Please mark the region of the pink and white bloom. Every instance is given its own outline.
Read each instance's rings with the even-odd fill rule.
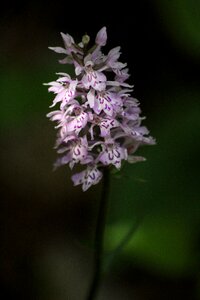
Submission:
[[[50,86],[48,89],[49,92],[52,92],[57,95],[56,96],[53,101],[53,103],[50,107],[56,106],[55,105],[59,102],[61,102],[60,109],[64,108],[69,102],[71,100],[75,97],[76,91],[76,87],[78,83],[78,80],[71,80],[71,78],[68,74],[62,73],[57,73],[58,75],[62,75],[64,76],[57,79],[58,80],[45,84]]]
[[[87,97],[90,108],[92,108],[97,115],[99,115],[103,110],[106,114],[107,115],[112,117],[115,112],[116,105],[117,106],[121,106],[122,104],[122,100],[119,96],[118,98],[118,94],[109,91],[105,91],[97,92],[93,89],[90,89],[90,90],[87,95]]]
[[[101,179],[103,175],[102,176],[102,172],[99,171],[96,166],[92,167],[89,166],[86,170],[83,171],[72,176],[72,180],[75,186],[81,184],[82,184],[82,188],[84,192],[85,191],[91,187],[93,185],[98,184]]]
[[[118,82],[122,83],[127,80],[130,76],[128,72],[129,71],[128,68],[124,68],[126,69],[115,69],[116,77],[115,75],[115,80]]]
[[[70,115],[66,116],[66,121],[63,125],[62,123],[61,126],[65,125],[66,131],[70,134],[75,133],[77,136],[80,132],[82,128],[83,129],[87,124],[88,120],[88,114],[84,111],[82,107],[77,105],[74,105],[73,114],[74,115]]]
[[[104,118],[100,117],[96,115],[94,115],[93,120],[91,122],[92,124],[89,131],[91,136],[91,140],[94,140],[94,127],[97,126],[99,127],[100,131],[100,136],[103,137],[109,137],[110,135],[110,130],[113,128],[117,128],[115,127],[119,126],[119,122],[115,119],[107,116]]]
[[[93,68],[93,63],[90,61],[88,61],[85,66],[85,73],[82,78],[82,83],[84,87],[88,90],[91,86],[94,90],[101,91],[105,90],[106,86],[106,77],[103,73],[99,71],[95,71]]]
[[[94,45],[88,49],[89,36],[85,36],[80,43],[76,44],[72,36],[68,34],[61,33],[65,47],[49,47],[54,51],[60,54],[65,54],[65,58],[59,62],[64,63],[73,64],[74,68],[74,76],[64,73],[57,73],[58,79],[47,84],[49,86],[48,91],[54,93],[55,97],[50,108],[59,105],[59,108],[49,113],[47,117],[56,124],[55,128],[58,129],[58,133],[55,147],[60,156],[55,163],[55,168],[64,165],[68,165],[72,169],[77,163],[85,168],[82,172],[74,174],[72,178],[74,185],[82,185],[83,192],[100,181],[103,175],[102,168],[113,168],[120,169],[123,161],[133,163],[146,160],[144,157],[134,155],[139,146],[156,144],[154,140],[150,135],[147,127],[140,125],[143,119],[140,115],[139,101],[131,96],[133,85],[128,84],[126,81],[129,77],[127,64],[123,63],[118,60],[121,54],[120,47],[116,47],[110,50],[106,56],[100,48],[105,45],[107,41],[107,32],[105,26],[97,33]]]
[[[117,169],[120,169],[121,167],[121,161],[123,160],[127,160],[128,155],[127,154],[127,149],[119,146],[117,143],[113,143],[115,144],[106,144],[102,145],[102,151],[97,159],[105,165],[110,165],[110,164],[114,165]]]
[[[93,161],[92,156],[89,157],[88,154],[88,144],[86,136],[85,136],[82,138],[78,138],[75,136],[72,137],[62,148],[58,149],[58,153],[65,153],[65,155],[57,160],[54,166],[57,168],[57,167],[62,165],[69,164],[70,168],[72,169],[76,163],[78,163],[85,164]],[[66,140],[67,139],[63,140],[66,141]]]
[[[56,128],[60,128],[60,138],[62,139],[66,138],[67,135],[71,135],[73,134],[78,135],[83,128],[87,125],[89,114],[84,111],[82,107],[76,104],[71,105],[72,109],[68,110],[52,111],[46,116],[48,117],[53,121],[57,121],[58,126],[57,124]]]
[[[72,53],[78,53],[82,54],[83,52],[80,47],[78,47],[75,43],[75,42],[72,36],[68,34],[65,34],[61,32],[61,34],[64,44],[65,48],[61,47],[49,47],[50,50],[52,50],[57,53],[62,54],[70,55]],[[71,58],[66,61],[66,57],[64,60],[60,61],[61,63],[71,63]]]
[[[55,121],[58,123],[58,127],[60,123],[64,123],[65,121],[65,111],[63,110],[55,110],[57,111],[53,111],[47,114],[47,117],[50,118],[51,121]],[[56,127],[57,129],[57,126]]]
[[[140,120],[140,116],[141,110],[139,107],[139,103],[136,99],[127,97],[129,98],[127,98],[125,99],[123,105],[124,105],[124,109],[121,114],[127,120],[137,121]]]

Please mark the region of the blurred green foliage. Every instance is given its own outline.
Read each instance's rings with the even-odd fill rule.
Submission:
[[[164,26],[167,30],[170,37],[179,48],[181,51],[189,53],[192,56],[199,58],[200,54],[200,31],[199,33],[200,25],[200,0],[165,0],[159,1],[161,0],[155,0],[156,6],[157,6],[158,14],[157,14]]]
[[[116,247],[134,224],[138,218],[141,224],[125,248],[123,253],[134,260],[141,262],[165,273],[178,274],[194,271],[198,270],[199,249],[195,248],[198,246],[200,214],[198,152],[200,152],[199,137],[200,128],[199,117],[199,105],[200,91],[189,86],[170,91],[165,95],[165,99],[158,93],[157,95],[163,102],[168,101],[169,105],[166,112],[165,106],[159,108],[159,115],[162,116],[162,121],[158,123],[159,116],[150,116],[156,123],[151,124],[149,128],[153,127],[152,134],[157,138],[157,145],[140,150],[140,153],[147,157],[147,161],[143,163],[132,165],[126,165],[122,171],[120,178],[113,180],[109,221],[110,219],[110,227],[107,233],[107,240],[106,244],[109,251]],[[170,103],[174,104],[170,108]]]
[[[47,87],[43,85],[44,81],[46,82],[53,81],[57,75],[55,74],[58,69],[57,61],[51,63],[41,67],[31,68],[22,67],[16,64],[15,67],[9,68],[2,68],[0,75],[0,82],[1,98],[5,100],[1,102],[1,110],[2,114],[1,121],[1,126],[23,126],[26,121],[30,118],[32,119],[42,117],[42,114],[46,114],[49,110],[48,106],[49,106],[51,102],[51,98],[48,94]],[[62,65],[59,69],[62,69]]]

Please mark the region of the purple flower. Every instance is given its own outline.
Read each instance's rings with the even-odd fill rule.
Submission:
[[[116,77],[115,75],[115,80],[121,83],[122,83],[127,80],[130,76],[128,73],[129,69],[128,71],[128,68],[124,68],[126,69],[115,69]]]
[[[79,163],[84,164],[91,162],[93,160],[91,156],[89,158],[88,153],[88,144],[87,139],[85,136],[82,138],[78,138],[75,136],[71,136],[70,140],[66,140],[66,139],[62,141],[62,145],[64,142],[64,145],[57,150],[59,154],[63,153],[67,153],[62,157],[57,160],[54,166],[57,168],[58,167],[69,163],[70,168],[74,168],[74,164],[81,162]]]
[[[128,156],[127,153],[127,149],[119,146],[117,143],[112,143],[114,144],[104,144],[102,147],[103,149],[98,158],[98,160],[104,164],[106,166],[111,164],[115,166],[118,169],[122,168],[121,167],[121,161],[123,160],[127,160]]]
[[[75,54],[79,53],[83,53],[83,52],[80,47],[79,47],[76,45],[72,36],[68,34],[65,34],[61,32],[61,34],[64,44],[65,48],[61,47],[49,47],[49,49],[55,51],[56,53],[63,54],[67,54],[68,56],[68,57],[64,59],[59,61],[61,63],[72,63],[73,59],[72,61],[71,56],[70,58],[71,53],[75,53]]]
[[[122,105],[122,99],[115,93],[108,91],[94,92],[96,91],[92,89],[88,92],[87,96],[88,102],[90,106],[98,116],[102,111],[103,110],[107,115],[112,117],[114,112],[115,112],[115,107],[121,105]]]
[[[66,125],[69,133],[73,132],[77,134],[86,126],[88,119],[88,114],[81,109],[82,108],[77,107],[73,110],[75,111],[75,116],[73,116],[69,117]]]
[[[102,173],[98,170],[96,166],[90,167],[90,165],[87,169],[79,173],[75,174],[72,176],[72,180],[75,186],[81,184],[82,184],[82,188],[84,192],[85,191],[91,187],[91,186],[96,184],[100,181],[102,177]]]
[[[98,126],[100,130],[100,136],[103,137],[109,137],[110,135],[110,131],[111,129],[116,127],[119,126],[119,122],[115,119],[107,116],[104,118],[102,118],[96,115],[94,115],[94,117],[92,121],[92,124],[90,128],[91,139],[94,140],[94,126]]]
[[[51,121],[56,121],[59,123],[57,124],[64,122],[65,122],[65,111],[63,110],[55,110],[57,111],[53,111],[47,114],[47,117],[49,117]]]
[[[48,91],[55,94],[51,108],[59,104],[59,108],[49,113],[47,117],[56,124],[55,128],[58,129],[58,134],[55,147],[60,156],[54,164],[55,168],[67,164],[72,170],[75,164],[79,164],[87,168],[80,173],[72,175],[72,180],[75,186],[81,184],[83,191],[96,184],[102,179],[102,168],[113,168],[120,169],[123,161],[133,163],[146,160],[144,157],[134,155],[140,145],[150,145],[155,144],[154,139],[150,136],[147,128],[141,124],[144,118],[140,116],[141,112],[139,105],[139,101],[131,96],[133,86],[125,82],[129,77],[127,64],[119,61],[120,53],[120,47],[116,47],[112,49],[106,55],[102,52],[101,47],[106,45],[107,37],[106,27],[103,27],[97,34],[94,45],[88,49],[89,36],[84,36],[81,42],[76,44],[73,38],[68,34],[61,33],[64,44],[64,48],[60,47],[49,48],[60,54],[65,54],[65,58],[59,62],[73,64],[75,76],[71,76],[66,73],[57,73],[59,76],[58,80],[45,84],[49,86]]]
[[[122,111],[122,115],[126,120],[130,120],[135,121],[139,120],[139,116],[141,112],[141,109],[139,107],[139,103],[136,99],[132,98],[127,98],[129,99],[125,99],[124,104],[124,110]]]
[[[61,102],[60,109],[64,108],[68,102],[74,98],[75,96],[76,91],[76,87],[78,82],[77,80],[71,80],[71,78],[68,74],[62,73],[58,73],[56,74],[63,75],[65,76],[63,77],[61,77],[56,81],[45,84],[50,86],[48,89],[49,92],[54,92],[52,93],[57,94],[53,101],[53,103],[50,107],[56,106],[55,105],[59,102]]]
[[[90,61],[88,61],[85,66],[85,73],[82,79],[82,83],[85,88],[88,89],[91,87],[96,90],[99,91],[103,91],[106,87],[106,77],[102,72],[93,70],[92,65],[93,67],[93,63]]]

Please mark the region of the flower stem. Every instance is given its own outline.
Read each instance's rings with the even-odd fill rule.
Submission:
[[[94,268],[94,272],[91,284],[88,295],[86,299],[89,300],[94,300],[98,290],[100,282],[101,276],[102,276],[103,252],[104,235],[106,220],[106,215],[108,202],[109,186],[109,170],[106,168],[104,168],[103,181],[102,192],[100,201],[96,228],[94,246],[95,251],[94,258],[95,264]]]

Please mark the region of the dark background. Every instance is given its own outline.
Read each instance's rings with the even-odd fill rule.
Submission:
[[[107,254],[112,251],[135,223],[139,219],[139,227],[122,252],[113,261],[104,279],[98,299],[134,299],[138,300],[181,299],[199,299],[200,215],[199,186],[199,153],[200,45],[200,2],[196,0],[153,0],[122,2],[123,3],[109,2],[78,2],[72,1],[46,2],[30,1],[25,4],[18,2],[4,4],[0,14],[0,28],[1,44],[0,48],[1,140],[1,182],[2,190],[0,218],[2,222],[0,257],[1,292],[4,299],[26,299],[69,300],[84,299],[91,278],[94,231],[101,185],[93,187],[84,194],[79,187],[73,187],[68,168],[64,168],[52,173],[52,165],[57,156],[53,148],[56,133],[52,124],[46,118],[53,95],[47,94],[47,88],[41,83],[55,80],[55,72],[68,71],[68,67],[58,64],[59,55],[49,50],[47,46],[63,46],[59,32],[70,33],[78,42],[86,31],[93,39],[101,27],[106,26],[108,34],[108,44],[105,48],[105,54],[110,48],[120,45],[122,49],[121,61],[127,62],[131,75],[129,82],[134,84],[134,96],[140,100],[143,113],[147,118],[144,122],[157,141],[157,145],[138,150],[148,160],[144,163],[125,166],[118,177],[112,177],[108,223],[105,241],[105,249]]]

